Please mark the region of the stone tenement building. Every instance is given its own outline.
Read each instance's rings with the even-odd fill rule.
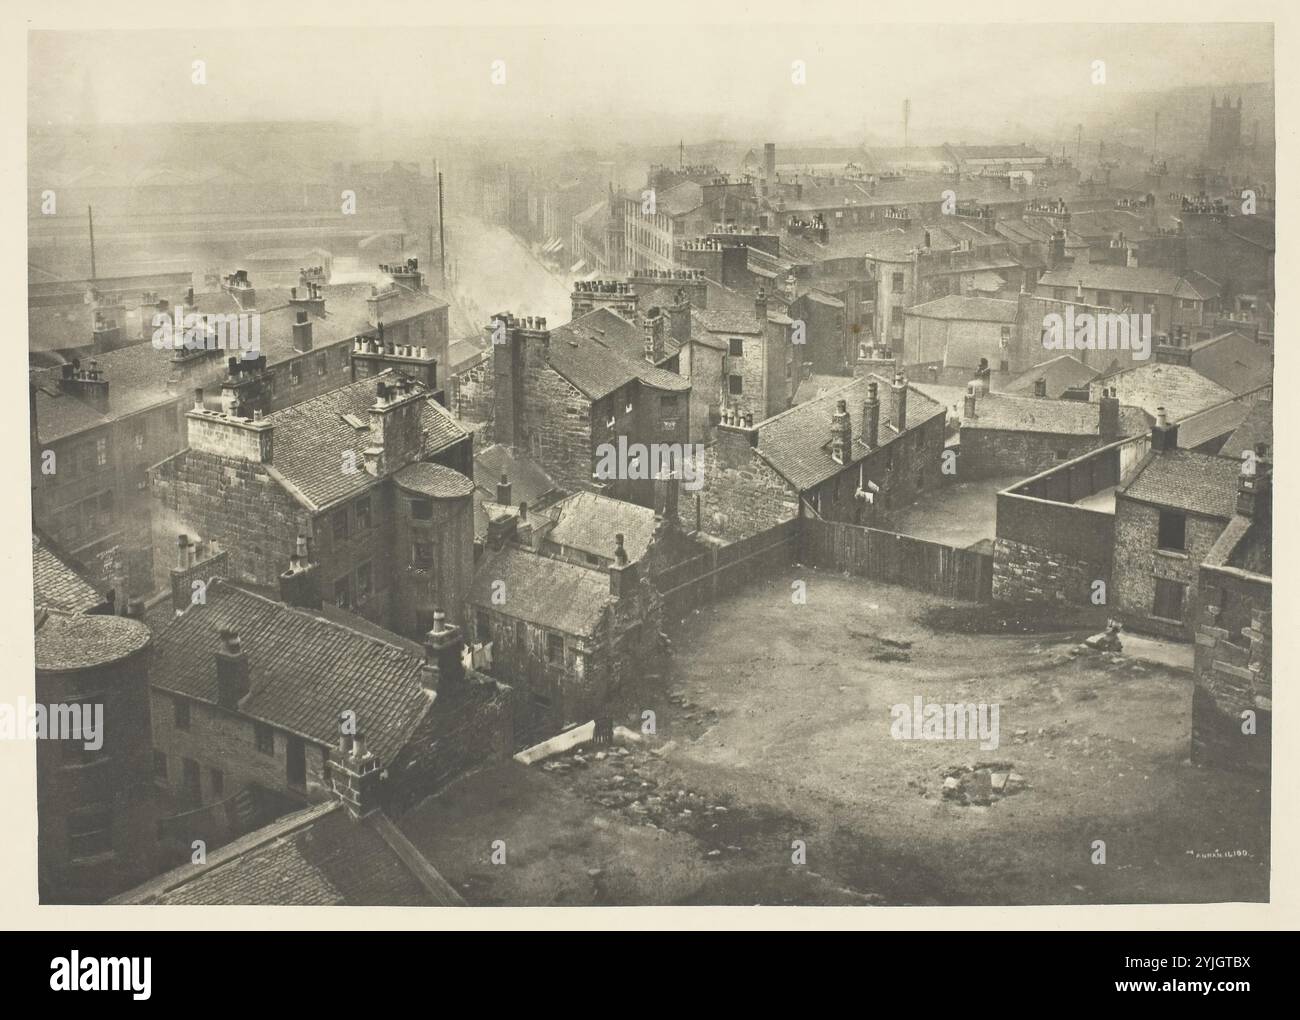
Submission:
[[[462,615],[473,559],[472,439],[419,382],[390,370],[263,417],[248,419],[202,408],[200,399],[186,416],[190,447],[154,467],[150,477],[160,510],[155,515],[155,555],[160,559],[171,555],[179,532],[207,543],[215,539],[228,555],[231,579],[261,586],[274,586],[300,535],[309,536],[325,600],[409,637],[419,637],[431,629],[434,608],[445,607],[454,620]]]
[[[663,321],[640,328],[607,308],[597,308],[552,332],[543,319],[517,319],[503,312],[493,320],[502,324],[500,342],[493,345],[491,362],[492,430],[496,442],[521,450],[566,490],[604,491],[614,497],[649,505],[654,497],[650,476],[599,480],[595,476],[602,449],[654,444],[685,444],[693,441],[689,430],[691,386],[683,377],[655,366],[668,334]]]
[[[43,543],[34,543],[35,649],[35,703],[47,707],[46,730],[36,742],[39,894],[41,903],[92,903],[104,900],[148,875],[153,859],[157,811],[153,797],[149,754],[151,633],[141,620],[111,615],[96,591]],[[98,732],[69,734],[63,730],[66,710],[79,712],[83,725]]]
[[[680,494],[687,523],[708,534],[734,541],[811,512],[826,520],[869,525],[883,512],[909,504],[925,492],[935,492],[940,487],[945,424],[944,409],[898,376],[892,380],[873,375],[860,377],[760,423],[730,419],[719,426],[717,440],[705,449],[702,486],[697,493],[684,485]]]
[[[431,792],[466,769],[512,752],[513,702],[510,689],[462,666],[462,632],[439,614],[422,647],[351,617],[320,607],[319,565],[296,561],[281,578],[281,603],[219,578],[208,579],[205,602],[190,605],[158,634],[152,689],[154,772],[191,811],[203,806],[210,810],[196,820],[218,836],[227,834],[224,817],[231,800],[252,795],[288,807],[324,800],[357,783],[368,806],[400,807]],[[365,769],[352,768],[353,750],[367,760]],[[349,753],[340,755],[340,738],[346,739]]]
[[[478,567],[470,597],[474,619],[473,634],[476,645],[487,650],[491,673],[516,685],[529,698],[530,732],[546,736],[566,724],[608,717],[610,699],[626,681],[652,671],[660,653],[662,601],[650,578],[649,563],[630,561],[622,534],[607,535],[611,564],[603,569],[545,555],[531,547],[538,540],[524,506],[499,515],[488,550]]]
[[[424,292],[417,269],[404,267],[382,291],[367,284],[323,285],[304,279],[297,288],[257,288],[245,271],[231,273],[217,292],[185,295],[184,311],[205,315],[258,314],[261,350],[255,358],[230,357],[228,350],[158,350],[151,344],[155,314],[174,315],[178,310],[149,293],[141,299],[140,330],[124,344],[99,342],[92,358],[34,372],[31,399],[31,445],[34,512],[53,539],[86,566],[97,582],[126,594],[145,595],[165,582],[166,560],[154,565],[149,552],[150,504],[146,469],[182,449],[186,439],[183,419],[194,387],[204,387],[215,406],[251,417],[255,411],[267,414],[364,376],[374,358],[353,352],[362,337],[367,348],[399,345],[416,353],[402,357],[404,370],[428,378],[428,364],[446,364],[447,302]]]
[[[1151,430],[1151,449],[1115,490],[1115,531],[1114,594],[1111,600],[1126,620],[1141,628],[1191,641],[1202,612],[1198,573],[1237,510],[1237,483],[1240,461],[1178,448],[1178,424],[1167,424],[1163,412]]]

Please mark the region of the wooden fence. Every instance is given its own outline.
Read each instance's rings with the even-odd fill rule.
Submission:
[[[993,554],[957,548],[886,531],[806,517],[799,521],[801,528],[800,561],[810,565],[895,584],[955,599],[992,602]]]
[[[665,612],[671,616],[683,616],[691,610],[721,598],[751,581],[769,576],[794,562],[798,550],[800,521],[796,519],[729,545],[712,549],[708,552],[675,565],[656,576],[655,583],[664,600]]]

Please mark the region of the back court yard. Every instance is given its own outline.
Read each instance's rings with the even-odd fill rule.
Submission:
[[[646,710],[655,712],[655,734],[622,749],[588,747],[527,769],[527,779],[472,778],[418,807],[405,825],[425,830],[416,842],[472,902],[998,904],[1261,901],[1268,899],[1268,778],[1189,764],[1192,675],[1171,665],[1074,649],[1096,620],[950,602],[900,587],[797,566],[697,612],[669,630],[674,649],[669,669],[624,692],[616,721],[639,732]],[[892,708],[932,702],[998,706],[998,747],[981,749],[979,740],[894,739]],[[508,826],[508,843],[528,847],[525,872],[468,861]],[[471,816],[479,819],[465,845],[453,845]],[[806,584],[806,603],[792,604],[793,582]],[[483,795],[502,790],[499,805]]]

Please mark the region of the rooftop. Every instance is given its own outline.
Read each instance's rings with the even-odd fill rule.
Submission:
[[[1046,381],[1046,396],[1053,399],[1059,398],[1067,388],[1086,384],[1096,377],[1099,373],[1070,354],[1063,354],[1039,363],[1010,381],[1001,388],[1003,392],[1014,395],[1033,395],[1035,383],[1041,379]]]
[[[1203,300],[1217,297],[1221,291],[1218,284],[1199,274],[1179,275],[1171,270],[1095,264],[1083,264],[1051,270],[1038,279],[1038,287],[1076,288],[1081,284],[1084,288],[1114,292],[1116,296],[1126,293],[1156,294],[1191,300]]]
[[[1117,494],[1165,507],[1226,519],[1234,517],[1240,461],[1233,459],[1181,449],[1148,452],[1117,489]]]
[[[73,614],[43,609],[37,611],[35,626],[35,664],[39,671],[69,671],[100,666],[117,661],[143,649],[150,642],[151,634],[147,626],[136,620],[121,616]]]
[[[552,367],[590,399],[597,400],[619,389],[635,379],[653,388],[675,392],[688,392],[690,383],[681,376],[653,366],[643,358],[644,338],[642,328],[604,306],[586,313],[551,332],[548,362]]]
[[[906,310],[906,315],[945,320],[968,320],[1011,324],[1017,320],[1018,302],[992,298],[964,296],[951,294],[940,298],[912,306]]]
[[[376,479],[364,471],[364,450],[372,444],[368,410],[375,402],[376,383],[394,372],[390,370],[375,377],[360,380],[267,415],[264,420],[276,425],[273,467],[315,510],[355,495],[375,484]],[[423,457],[432,456],[465,439],[469,434],[445,409],[429,396],[422,401]],[[357,470],[346,474],[342,469],[344,451],[353,453]],[[357,429],[343,416],[352,415],[367,426]]]
[[[557,503],[554,509],[555,525],[546,535],[547,541],[608,559],[613,557],[616,533],[625,536],[625,550],[630,561],[641,561],[648,551],[656,526],[656,516],[652,509],[595,493],[578,492]]]
[[[389,906],[429,906],[438,902],[413,872],[371,819],[353,820],[340,802],[327,802],[291,814],[208,854],[207,863],[198,866],[188,863],[111,901],[118,904],[311,906],[320,905]]]
[[[994,393],[977,397],[974,418],[966,417],[963,404],[961,429],[989,429],[1002,431],[1029,432],[1056,435],[1099,435],[1100,403],[1039,398]],[[1120,433],[1125,436],[1137,435],[1148,430],[1149,420],[1141,407],[1121,405],[1119,416]]]
[[[104,597],[52,548],[34,533],[32,541],[34,604],[70,613],[80,613],[98,606],[104,602]]]
[[[369,748],[384,763],[391,762],[434,700],[421,686],[422,658],[415,657],[394,642],[385,641],[301,609],[290,607],[219,578],[209,581],[204,605],[192,606],[156,636],[152,686],[208,703],[218,703],[216,653],[222,646],[220,630],[235,630],[250,664],[250,691],[240,704],[240,712],[329,748],[337,743],[340,712],[354,711],[359,730],[366,734]]]
[[[1178,421],[1199,411],[1232,398],[1234,393],[1192,368],[1184,365],[1150,361],[1144,364],[1097,377],[1090,384],[1090,398],[1097,399],[1103,386],[1114,389],[1121,402],[1139,406],[1154,416],[1159,407],[1165,408],[1171,421]]]
[[[862,406],[867,397],[869,383],[876,383],[880,409],[877,450],[898,438],[900,434],[889,419],[891,380],[875,374],[845,381],[843,386],[833,389],[756,424],[759,452],[775,470],[802,492],[845,470],[831,455],[830,421],[838,400],[845,399],[852,427],[853,447],[848,462],[853,463],[872,451],[862,443]],[[907,429],[914,429],[934,417],[946,413],[940,405],[909,384],[907,411]]]
[[[516,546],[508,546],[488,554],[477,569],[468,600],[473,605],[494,608],[493,593],[495,581],[504,582],[509,598],[505,608],[508,615],[546,629],[580,637],[593,636],[602,624],[605,611],[611,599],[609,574],[604,570],[589,568],[547,557]]]

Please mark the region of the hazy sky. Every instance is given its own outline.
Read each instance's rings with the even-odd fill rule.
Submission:
[[[659,139],[687,130],[692,137],[770,133],[789,138],[861,139],[867,132],[897,142],[902,99],[912,99],[912,140],[954,140],[1009,128],[1048,129],[1099,108],[1114,94],[1272,79],[1272,28],[1266,25],[1096,25],[698,26],[650,26],[296,29],[40,32],[30,35],[29,115],[35,122],[79,120],[89,112],[103,121],[275,119],[364,119],[381,111],[491,132],[563,133]],[[191,84],[192,60],[206,60],[207,84]],[[1092,61],[1106,60],[1107,85],[1091,84]],[[791,83],[794,60],[806,62],[806,85]],[[492,84],[492,63],[505,60],[505,84]]]

